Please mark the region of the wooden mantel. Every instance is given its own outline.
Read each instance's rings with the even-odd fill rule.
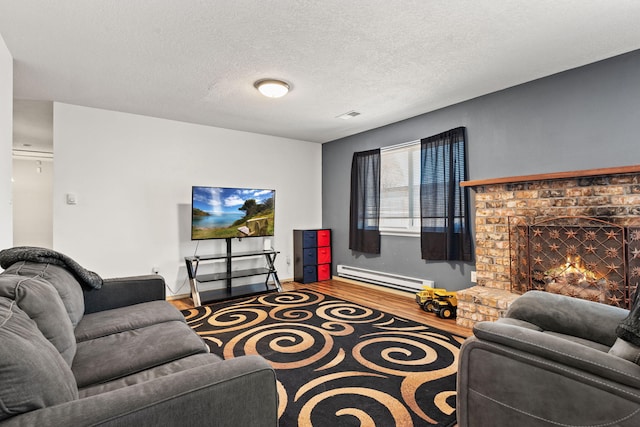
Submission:
[[[513,183],[559,179],[576,178],[607,175],[634,173],[640,173],[640,165],[633,165],[631,166],[626,166],[572,171],[518,176],[497,178],[463,181],[460,185],[463,187],[474,187],[486,185]]]

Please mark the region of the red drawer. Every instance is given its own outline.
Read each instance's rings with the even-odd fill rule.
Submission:
[[[328,264],[317,265],[317,280],[320,281],[329,280],[331,277],[331,266],[332,265]]]
[[[329,230],[318,230],[317,233],[317,246],[319,247],[330,246],[331,236],[331,231]]]
[[[320,264],[327,264],[331,262],[331,248],[329,247],[319,247],[317,250],[317,263]]]

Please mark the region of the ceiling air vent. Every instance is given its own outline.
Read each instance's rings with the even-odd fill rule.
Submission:
[[[362,114],[358,112],[353,110],[348,112],[347,112],[336,117],[344,120],[347,120]]]

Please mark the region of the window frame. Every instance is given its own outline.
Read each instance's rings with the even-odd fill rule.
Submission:
[[[380,214],[379,229],[381,235],[413,237],[419,238],[421,229],[420,192],[420,172],[421,140],[418,139],[404,143],[386,147],[381,149],[381,163],[380,174],[381,178],[380,199]],[[387,193],[384,189],[382,183],[385,178],[385,156],[401,150],[408,151],[407,164],[407,171],[406,194],[408,197],[408,208],[406,213],[413,212],[414,216],[397,217],[414,223],[410,226],[400,227],[389,226],[385,221],[388,217],[384,217],[385,203],[385,196]]]

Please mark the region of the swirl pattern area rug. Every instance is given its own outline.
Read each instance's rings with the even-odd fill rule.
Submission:
[[[278,381],[280,427],[307,426],[323,427],[346,426],[450,426],[455,424],[455,394],[458,351],[464,338],[421,324],[396,317],[390,314],[309,290],[299,290],[258,296],[183,311],[188,323],[208,344],[212,352],[226,359],[251,354],[259,354],[268,360],[276,371]]]

